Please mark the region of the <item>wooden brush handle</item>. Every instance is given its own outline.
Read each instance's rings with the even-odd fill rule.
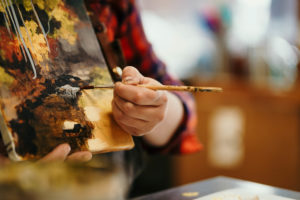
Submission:
[[[165,85],[156,86],[150,85],[138,85],[136,86],[143,87],[154,90],[163,90],[176,91],[180,91],[197,92],[221,92],[223,91],[222,88],[216,87],[206,87],[188,86],[183,86]]]
[[[138,87],[142,87],[154,90],[162,90],[175,91],[179,91],[198,92],[221,92],[223,91],[222,88],[216,87],[206,87],[188,86],[183,86],[165,85],[161,85],[157,86],[151,85],[137,85]],[[113,89],[114,87],[114,85],[112,84],[110,85],[105,85],[91,86],[93,85],[84,86],[80,88],[81,90],[92,89]]]

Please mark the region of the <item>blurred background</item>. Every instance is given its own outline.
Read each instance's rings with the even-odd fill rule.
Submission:
[[[299,31],[300,3],[296,0],[182,0],[139,0],[145,31],[156,53],[167,65],[172,74],[177,76],[187,84],[205,86],[216,86],[223,87],[224,92],[220,94],[209,93],[195,94],[197,104],[198,122],[197,134],[204,146],[203,150],[197,154],[178,156],[150,156],[148,164],[144,172],[135,184],[133,195],[140,195],[221,175],[243,179],[279,187],[300,191],[300,93],[299,52],[300,36]]]

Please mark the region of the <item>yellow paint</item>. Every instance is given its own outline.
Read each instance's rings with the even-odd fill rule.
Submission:
[[[60,0],[42,0],[44,1],[38,0],[33,0],[34,4],[36,4],[40,9],[45,10],[49,15],[49,11],[50,12],[62,1]]]
[[[61,28],[54,31],[54,33],[53,37],[55,38],[59,38],[64,39],[67,41],[72,45],[76,44],[77,34],[75,31],[75,24],[79,22],[79,20],[77,16],[72,16],[62,8],[65,7],[65,6],[63,2],[60,2],[59,5],[54,8],[51,13],[50,17],[54,18],[58,21],[61,22]]]
[[[5,12],[5,8],[4,10],[3,5],[4,4],[0,3],[0,12],[4,13]]]
[[[61,27],[55,30],[53,35],[47,35],[55,39],[63,39],[67,41],[71,45],[76,45],[77,35],[74,28],[75,24],[79,22],[79,19],[74,15],[71,16],[66,10],[64,2],[60,0],[48,0],[42,1],[38,0],[34,0],[33,3],[41,9],[46,11],[50,18],[54,18],[61,23]],[[34,61],[41,66],[45,66],[40,70],[44,71],[49,72],[49,68],[48,64],[45,65],[49,59],[49,53],[45,39],[43,33],[37,33],[40,28],[36,20],[34,19],[29,21],[25,19],[25,27],[23,26],[20,27],[21,33],[24,38],[25,43],[28,48],[32,54]],[[22,0],[24,6],[27,11],[31,11],[32,9],[31,0]],[[27,28],[29,35],[29,37],[26,31]],[[4,55],[0,54],[2,57]]]
[[[60,0],[42,0],[44,1],[38,0],[33,0],[33,3],[39,7],[39,9],[45,10],[48,14],[58,5],[59,1],[62,1]],[[31,0],[22,0],[22,3],[26,11],[31,11],[32,9]]]
[[[47,2],[39,0],[38,1],[34,1],[34,4],[38,4],[36,5],[40,8],[38,9],[45,10],[45,3]]]
[[[26,11],[31,11],[32,9],[31,0],[23,0],[23,5]]]
[[[21,32],[25,41],[26,45],[30,50],[33,54],[34,60],[39,63],[43,62],[45,58],[47,61],[48,59],[48,55],[49,51],[48,51],[46,42],[42,33],[38,34],[36,33],[38,28],[38,24],[34,21],[33,20],[29,21],[25,21],[25,25],[28,31],[29,35],[29,37],[27,35],[25,27],[20,27]],[[29,38],[30,36],[31,37],[32,45],[30,42]],[[31,47],[33,46],[34,48]]]
[[[6,73],[4,69],[0,66],[0,85],[3,85],[1,84],[8,86],[8,87],[13,83],[14,79],[13,77]]]
[[[48,35],[48,37],[52,37],[56,39],[63,39],[67,41],[72,45],[76,44],[77,34],[74,28],[75,24],[79,22],[78,18],[71,15],[63,9],[65,6],[63,2],[59,0],[49,0],[43,1],[37,0],[33,2],[41,9],[45,10],[48,14],[50,18],[55,18],[56,20],[61,22],[61,28],[55,30],[53,36]],[[25,27],[21,26],[20,29],[25,41],[26,45],[30,50],[33,54],[34,59],[37,63],[41,63],[45,61],[49,60],[49,53],[46,42],[42,33],[38,34],[37,31],[40,28],[36,20],[31,20],[29,21],[25,20],[25,25],[29,33],[29,37],[27,35]],[[32,10],[30,0],[23,0],[23,3],[26,10]],[[47,65],[45,70],[49,71],[49,67]],[[30,36],[32,43],[31,45],[29,38]]]

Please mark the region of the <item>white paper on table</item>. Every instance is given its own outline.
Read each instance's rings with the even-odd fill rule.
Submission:
[[[246,189],[228,189],[230,190],[225,190],[218,192],[202,197],[193,200],[296,200],[294,199],[288,198],[270,194],[265,193],[257,192],[250,191]]]

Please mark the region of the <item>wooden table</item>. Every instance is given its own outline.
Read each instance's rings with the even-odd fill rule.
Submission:
[[[300,200],[300,192],[289,190],[279,188],[257,183],[226,177],[221,176],[201,181],[178,187],[151,194],[139,197],[132,199],[133,200],[166,200],[170,199],[175,200],[189,200],[194,199],[223,190],[237,188],[242,189],[246,189],[254,193],[257,192],[261,192],[290,198]],[[198,195],[189,197],[182,195],[185,193],[194,193]]]

